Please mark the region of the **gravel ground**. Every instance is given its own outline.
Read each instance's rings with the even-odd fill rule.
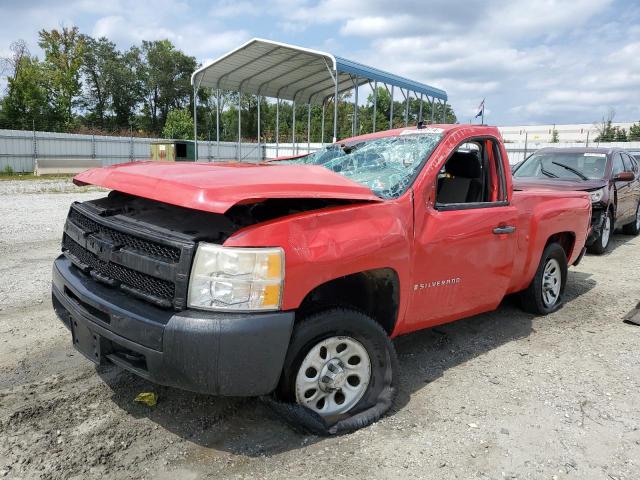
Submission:
[[[640,301],[640,239],[616,234],[611,252],[603,257],[587,256],[579,267],[570,269],[566,307],[549,316],[537,318],[521,312],[510,298],[496,311],[395,340],[406,385],[400,410],[361,432],[334,438],[321,438],[293,431],[258,400],[208,397],[152,385],[114,367],[95,367],[72,349],[69,335],[51,309],[49,285],[51,264],[58,252],[62,227],[69,203],[103,195],[94,191],[71,191],[66,183],[52,191],[46,182],[0,182],[0,451],[0,477],[57,479],[82,478],[268,478],[418,478],[640,479],[640,328],[620,321]],[[137,392],[156,391],[160,400],[154,409],[133,402]]]

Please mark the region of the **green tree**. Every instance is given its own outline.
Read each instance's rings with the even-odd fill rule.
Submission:
[[[44,65],[50,79],[52,106],[60,116],[62,122],[67,128],[73,124],[73,108],[81,92],[80,71],[82,65],[85,41],[76,26],[69,28],[65,27],[60,30],[54,29],[50,31],[43,30],[39,31],[39,45],[44,51]]]
[[[631,141],[640,141],[640,121],[638,124],[634,123],[629,129],[628,140]]]
[[[144,90],[145,104],[143,109],[149,120],[148,128],[153,131],[159,131],[171,109],[182,109],[192,104],[192,89],[190,83],[190,78],[197,65],[195,58],[187,55],[176,49],[169,40],[160,40],[158,41],[143,41],[142,46],[143,69],[140,73]]]
[[[105,117],[110,109],[113,95],[112,88],[114,71],[119,64],[120,56],[114,43],[103,37],[97,40],[87,36],[83,36],[85,44],[81,70],[84,76],[85,90],[83,105],[90,111],[89,119],[101,126],[105,127]]]
[[[112,98],[112,102],[111,106],[115,123],[118,127],[122,127],[128,124],[132,126],[135,122],[134,113],[139,105],[144,102],[144,91],[142,82],[144,67],[141,58],[141,50],[137,47],[133,47],[128,50],[118,54],[118,61],[111,71],[110,86]]]
[[[557,130],[554,125],[551,132],[551,138],[550,143],[559,143],[559,135]]]
[[[179,139],[193,139],[194,127],[193,119],[188,109],[177,109],[175,110],[170,110],[167,116],[162,133],[164,138]]]
[[[614,130],[615,135],[614,137],[614,141],[619,142],[627,142],[628,140],[626,129],[618,127],[615,127]]]
[[[40,125],[50,119],[53,113],[50,107],[48,95],[49,87],[43,66],[36,58],[26,54],[19,59],[15,66],[14,74],[8,77],[7,95],[2,99],[0,114],[1,123],[4,128],[23,129],[31,129],[35,124]]]

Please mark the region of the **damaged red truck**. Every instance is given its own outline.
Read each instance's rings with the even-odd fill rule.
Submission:
[[[96,363],[109,361],[153,382],[215,395],[254,396],[274,393],[281,400],[306,407],[328,424],[352,420],[351,429],[376,419],[390,406],[398,381],[398,366],[391,338],[497,308],[506,294],[519,293],[524,310],[543,315],[560,307],[569,265],[579,262],[590,226],[591,202],[587,192],[513,191],[506,151],[496,128],[470,125],[437,125],[426,128],[406,128],[352,138],[300,158],[256,164],[238,163],[179,164],[143,162],[89,170],[75,177],[76,185],[94,184],[112,190],[106,198],[72,204],[64,231],[61,254],[53,268],[53,304],[59,317],[71,331],[75,348]]]

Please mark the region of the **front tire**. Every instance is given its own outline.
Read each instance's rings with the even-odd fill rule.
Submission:
[[[623,226],[623,233],[636,236],[636,235],[640,234],[640,201],[636,210],[636,216],[634,221],[628,224]]]
[[[379,419],[392,405],[396,392],[398,370],[395,350],[387,334],[378,323],[363,313],[349,309],[333,308],[307,317],[295,326],[277,393],[283,400],[297,403],[320,415],[328,425],[342,424],[341,431],[350,431],[367,425]]]
[[[553,312],[561,307],[563,300],[563,295],[567,277],[568,270],[566,254],[563,248],[557,243],[551,243],[544,249],[541,260],[533,280],[527,289],[521,293],[521,297],[522,307],[525,311],[536,314],[545,315]]]
[[[607,210],[606,216],[604,221],[599,235],[595,242],[590,246],[588,248],[588,252],[596,254],[603,254],[608,248],[613,231],[614,225],[614,221],[613,216],[611,210]]]

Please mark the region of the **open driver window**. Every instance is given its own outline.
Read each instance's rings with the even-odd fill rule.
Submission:
[[[492,139],[478,139],[461,144],[447,161],[439,173],[437,183],[436,208],[449,209],[493,206],[507,200],[504,174],[500,152],[497,142]]]

